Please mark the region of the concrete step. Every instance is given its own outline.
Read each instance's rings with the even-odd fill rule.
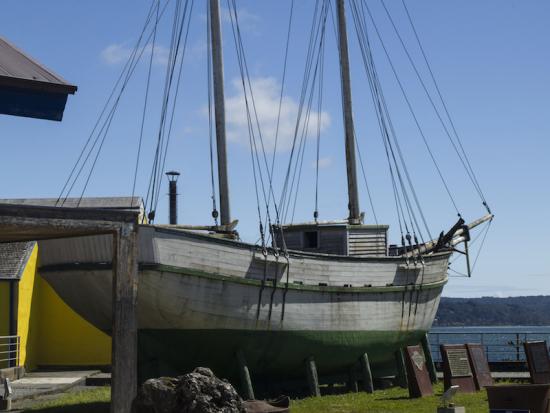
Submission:
[[[110,386],[111,384],[111,373],[99,373],[87,377],[86,380],[86,386]]]

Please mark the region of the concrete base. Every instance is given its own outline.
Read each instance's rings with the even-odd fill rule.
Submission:
[[[24,377],[25,373],[25,368],[23,367],[11,367],[13,368],[8,368],[0,369],[0,381],[7,378],[8,379],[12,382],[21,378]]]
[[[0,412],[3,411],[10,411],[12,406],[12,400],[10,399],[4,400],[6,399],[0,399]]]
[[[437,409],[437,413],[464,413],[466,412],[465,407],[461,406],[455,406],[451,407],[440,407]]]

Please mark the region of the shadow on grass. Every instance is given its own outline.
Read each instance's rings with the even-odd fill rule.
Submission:
[[[73,412],[84,413],[109,413],[110,409],[110,402],[92,402],[94,403],[79,404],[54,407],[47,407],[43,408],[35,409],[24,410],[24,413],[69,413]]]
[[[408,400],[412,399],[408,396],[400,396],[396,397],[390,397],[380,398],[377,400],[384,401],[395,401],[404,400]]]

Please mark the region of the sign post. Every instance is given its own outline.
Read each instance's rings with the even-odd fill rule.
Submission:
[[[444,386],[445,390],[449,389],[451,386],[456,385],[460,386],[459,391],[463,393],[472,393],[476,391],[476,389],[470,364],[470,361],[467,349],[465,345],[448,345],[442,344],[440,347],[443,363],[444,381]]]
[[[410,346],[406,347],[405,356],[405,362],[407,371],[409,395],[411,398],[415,398],[433,395],[432,385],[425,356],[421,346]]]
[[[466,344],[467,349],[470,360],[470,364],[473,374],[475,384],[478,391],[487,386],[490,386],[494,384],[491,374],[488,362],[483,346],[480,344]]]
[[[531,342],[525,342],[524,347],[530,373],[532,384],[546,384],[550,383],[550,358],[548,354],[546,341],[535,341]]]

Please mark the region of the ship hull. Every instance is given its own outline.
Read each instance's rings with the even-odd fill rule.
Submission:
[[[303,360],[310,356],[315,358],[321,376],[345,373],[364,352],[368,353],[376,376],[390,373],[394,352],[405,345],[418,343],[433,322],[446,277],[447,254],[426,258],[424,264],[409,262],[395,258],[364,259],[292,253],[288,258],[264,255],[253,246],[184,233],[147,227],[140,231],[140,262],[137,312],[139,331],[139,370],[141,379],[166,374],[180,374],[200,365],[210,366],[219,375],[234,379],[238,370],[235,354],[242,350],[254,378],[289,379],[303,376]],[[109,333],[111,326],[111,299],[112,271],[110,261],[111,241],[105,236],[45,242],[41,248],[42,274],[66,302],[93,325]]]

